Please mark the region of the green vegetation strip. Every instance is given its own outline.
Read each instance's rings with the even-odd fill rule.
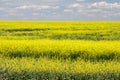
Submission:
[[[73,60],[75,60],[79,58],[84,60],[87,61],[98,61],[111,60],[115,60],[119,61],[120,59],[120,41],[90,41],[68,40],[1,40],[0,47],[0,55],[4,57],[17,58],[27,57],[36,58],[42,58],[44,57],[52,59],[53,58],[64,60],[68,59]]]
[[[38,80],[57,80],[79,80],[83,79],[87,80],[91,79],[96,80],[96,79],[98,80],[105,79],[110,80],[112,79],[119,80],[120,76],[120,62],[113,61],[97,62],[93,63],[88,61],[86,62],[82,60],[77,60],[73,62],[69,61],[70,60],[62,61],[55,59],[50,59],[44,58],[40,59],[24,58],[21,59],[17,58],[13,59],[5,58],[0,58],[0,78],[2,79],[9,80],[14,79],[16,80],[20,79],[29,80],[27,79],[33,80],[31,79]]]
[[[84,80],[93,79],[99,79],[97,80],[104,79],[119,79],[120,77],[120,45],[119,47],[120,43],[119,41],[87,41],[81,40],[83,41],[77,40],[47,40],[43,39],[45,40],[1,40],[0,47],[0,73],[1,79],[9,79],[7,80],[14,79],[33,79],[37,80],[41,79],[50,80],[65,80],[65,79],[69,80],[73,80],[86,79]]]
[[[0,80],[119,80],[120,78],[120,22],[112,22],[114,21],[108,22],[103,21],[97,22],[93,22],[65,21],[50,21],[46,22],[42,21],[0,21]]]
[[[60,21],[62,22],[50,22],[28,21],[0,21],[0,39],[24,39],[22,40],[26,39],[30,40],[31,39],[48,39],[63,40],[67,39],[78,40],[120,40],[120,22],[77,22],[73,21],[69,22],[65,21],[66,22]]]

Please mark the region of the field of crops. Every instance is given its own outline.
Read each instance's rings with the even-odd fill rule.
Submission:
[[[0,21],[0,80],[119,80],[120,78],[120,22],[108,22],[102,21],[96,22],[98,21],[90,22],[68,21],[14,21]]]

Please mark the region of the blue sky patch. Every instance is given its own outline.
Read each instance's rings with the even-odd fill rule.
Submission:
[[[120,20],[120,0],[0,0],[0,19],[3,20],[36,20]]]

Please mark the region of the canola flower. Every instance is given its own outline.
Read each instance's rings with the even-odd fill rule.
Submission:
[[[103,21],[97,22],[88,22],[70,21],[45,21],[47,22],[43,21],[0,21],[0,39],[7,39],[11,40],[12,39],[20,40],[29,39],[27,40],[34,39],[52,39],[63,40],[67,39],[78,40],[120,40],[120,30],[119,32],[120,27],[120,23],[119,21],[113,22],[111,21],[107,22]]]
[[[120,34],[120,30],[119,32],[120,26],[120,22],[111,22],[113,21],[107,22],[103,21],[97,22],[93,21],[95,22],[64,21],[66,22],[60,21],[47,21],[49,22],[41,21],[0,21],[0,80],[119,80],[120,78]]]
[[[42,39],[44,40],[1,40],[0,47],[1,56],[6,57],[16,58],[17,57],[19,58],[24,57],[39,58],[44,57],[51,58],[65,59],[63,60],[69,59],[74,60],[80,58],[86,60],[94,61],[109,60],[115,60],[119,61],[120,57],[120,41],[96,41],[74,40],[48,40]]]

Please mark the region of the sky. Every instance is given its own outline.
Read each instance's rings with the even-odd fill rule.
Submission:
[[[120,20],[120,0],[0,0],[0,20]]]

